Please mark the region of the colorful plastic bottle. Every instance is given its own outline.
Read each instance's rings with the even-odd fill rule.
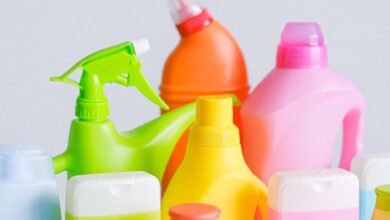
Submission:
[[[61,220],[61,215],[60,206],[53,166],[51,156],[46,152],[32,145],[4,145],[0,147],[0,220]]]
[[[161,97],[167,102],[171,109],[173,109],[191,102],[195,101],[198,96],[218,94],[235,94],[242,102],[246,99],[249,89],[246,67],[243,55],[238,45],[230,33],[210,15],[207,9],[202,7],[194,0],[168,0],[169,5],[172,17],[181,36],[180,42],[170,55],[166,62],[163,72],[161,89]],[[188,140],[188,132],[180,140],[175,149],[169,162],[162,184],[164,190],[178,167],[183,160]],[[240,117],[239,113],[240,107],[238,106],[234,108],[234,122],[240,128]]]
[[[255,89],[248,98],[241,111],[243,123],[243,150],[245,159],[253,172],[266,183],[271,175],[279,171],[286,171],[330,168],[335,147],[336,140],[340,125],[343,124],[343,146],[340,167],[349,170],[352,158],[362,150],[364,99],[362,95],[354,85],[342,75],[329,68],[327,64],[327,51],[319,25],[315,23],[288,23],[284,29],[278,49],[276,66]]]
[[[73,177],[69,180],[67,185],[66,220],[159,220],[161,215],[160,212],[160,183],[155,177],[147,173],[134,171],[136,172],[123,172],[104,174],[92,174]]]
[[[239,137],[239,132],[237,128],[233,123],[233,113],[232,98],[227,96],[208,96],[197,99],[197,115],[195,124],[190,131],[189,142],[185,157],[163,196],[162,205],[162,220],[169,220],[168,209],[174,205],[186,203],[206,203],[214,205],[220,208],[222,212],[220,220],[254,219],[256,209],[259,208],[264,220],[266,215],[267,191],[266,186],[250,171],[245,162],[242,154]]]
[[[221,211],[219,208],[212,205],[201,203],[189,203],[187,204],[182,204],[174,206],[173,207],[169,209],[169,215],[171,216],[171,220],[218,220],[220,215],[221,215]]]
[[[377,187],[376,191],[377,197],[376,205],[373,216],[372,215],[372,220],[389,220],[390,218],[390,185],[382,185],[384,186]]]
[[[371,154],[359,155],[354,158],[352,164],[352,172],[356,174],[359,178],[360,182],[360,220],[370,220],[375,206],[376,197],[375,193],[375,189],[379,186],[390,183],[390,153],[382,153],[378,154]]]
[[[332,170],[302,171],[279,172],[272,176],[269,183],[268,220],[357,220],[359,215],[359,185],[358,178],[353,174],[341,169],[336,169]]]
[[[195,118],[195,104],[190,104],[129,131],[121,133],[117,132],[112,121],[108,119],[109,113],[108,101],[104,94],[103,86],[108,83],[115,83],[125,86],[134,86],[148,99],[163,108],[168,107],[153,90],[146,80],[141,72],[141,63],[135,56],[147,51],[149,47],[146,40],[142,40],[131,43],[127,42],[97,52],[88,56],[80,61],[61,76],[52,78],[53,81],[69,83],[80,89],[80,94],[77,100],[76,111],[77,119],[73,120],[70,130],[68,146],[64,153],[54,158],[55,172],[67,171],[69,178],[76,175],[113,172],[138,171],[144,171],[152,174],[161,180],[172,151],[181,135],[193,122]],[[73,81],[67,77],[79,68],[83,69],[80,83]],[[131,99],[124,102],[131,103]]]

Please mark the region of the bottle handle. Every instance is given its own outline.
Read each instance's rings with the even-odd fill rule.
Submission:
[[[354,109],[347,113],[348,114],[344,117],[343,124],[343,133],[342,152],[339,167],[346,170],[350,170],[351,162],[354,157],[362,151],[364,123],[363,116],[363,110],[359,109]]]

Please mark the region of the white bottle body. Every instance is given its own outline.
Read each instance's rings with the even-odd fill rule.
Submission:
[[[46,152],[34,146],[28,145],[4,145],[0,147],[0,220],[60,220],[61,218],[59,199],[54,171],[52,157]]]
[[[9,220],[60,220],[61,218],[59,200],[55,181],[49,181],[28,185],[0,185],[0,219]]]

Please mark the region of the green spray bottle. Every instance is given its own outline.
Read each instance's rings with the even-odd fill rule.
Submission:
[[[168,107],[165,103],[154,91],[142,74],[140,62],[136,56],[150,49],[146,39],[131,42],[127,42],[98,51],[82,59],[62,75],[58,77],[51,77],[52,81],[69,83],[79,88],[80,92],[76,102],[76,113],[77,119],[72,120],[68,142],[68,147],[64,153],[54,158],[54,165],[56,174],[67,170],[68,178],[78,175],[98,173],[133,171],[144,171],[152,174],[161,180],[172,151],[181,135],[193,122],[195,118],[195,104],[190,104],[162,116],[127,132],[117,132],[112,121],[108,119],[109,113],[108,101],[104,94],[103,86],[108,83],[116,83],[127,87],[134,86],[148,99],[162,108],[167,109]],[[83,70],[80,83],[68,78],[73,72],[79,68]]]

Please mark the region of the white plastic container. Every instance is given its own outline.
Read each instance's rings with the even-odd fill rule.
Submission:
[[[375,207],[376,198],[375,191],[376,187],[386,184],[390,184],[390,153],[381,153],[379,154],[372,154],[360,155],[354,158],[352,165],[352,172],[357,175],[360,181],[360,220],[367,220],[371,219],[372,214]]]
[[[66,217],[67,220],[104,220],[108,219],[113,220],[120,220],[124,219],[129,220],[160,220],[160,185],[158,180],[153,176],[144,172],[119,172],[121,173],[95,174],[76,176],[70,179],[67,186]]]
[[[291,172],[282,172],[274,174],[271,178],[269,184],[269,201],[268,220],[358,220],[359,190],[359,185],[357,177],[353,174],[341,169],[332,169],[330,170]]]
[[[60,220],[61,216],[57,188],[52,159],[50,155],[44,151],[36,147],[29,145],[4,145],[0,147],[0,220]]]

